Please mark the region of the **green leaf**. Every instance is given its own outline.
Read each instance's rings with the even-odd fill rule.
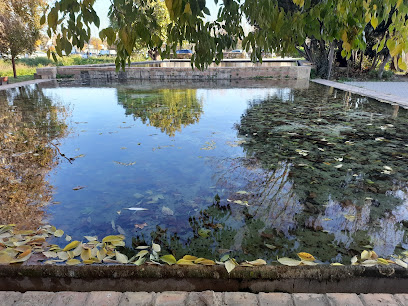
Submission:
[[[225,267],[228,273],[230,273],[237,265],[235,261],[236,260],[230,259],[229,260],[225,262]]]
[[[377,19],[376,15],[373,15],[371,19],[371,25],[372,25],[374,29],[376,29],[378,25],[378,17]]]
[[[53,7],[48,15],[48,26],[51,28],[55,29],[57,25],[58,19],[58,9],[55,7]]]
[[[301,264],[301,261],[285,257],[281,257],[283,258],[278,258],[278,262],[284,265],[291,266],[297,266]]]
[[[160,257],[160,260],[170,265],[176,264],[177,261],[174,256],[169,254],[170,255],[165,255]]]
[[[227,261],[230,257],[230,255],[228,254],[223,255],[220,260],[222,262],[223,262]]]
[[[117,251],[115,251],[115,256],[117,261],[123,264],[127,264],[128,262],[128,257],[125,255]]]
[[[212,230],[202,228],[198,230],[198,235],[204,238],[208,238],[211,231]]]
[[[152,242],[152,247],[153,251],[157,252],[158,254],[161,250],[161,249],[160,245],[153,243]]]
[[[62,237],[64,235],[64,231],[59,229],[60,230],[56,230],[54,233],[54,236],[57,237]]]

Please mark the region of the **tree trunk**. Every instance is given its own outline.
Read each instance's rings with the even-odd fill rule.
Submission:
[[[12,60],[12,65],[14,78],[17,78],[17,76],[15,62],[15,58],[12,54],[11,62]]]
[[[373,61],[372,65],[369,70],[370,71],[371,71],[376,68],[378,61],[378,54],[376,53],[374,58]]]
[[[154,61],[157,60],[158,56],[159,56],[159,52],[157,48],[155,48],[148,50],[149,57],[150,56]]]
[[[327,79],[329,80],[331,76],[332,69],[334,57],[334,53],[335,41],[332,41],[330,44],[330,48],[328,58],[328,64]]]
[[[359,67],[360,73],[362,70],[362,65],[364,56],[364,52],[362,50],[360,53],[360,58]]]
[[[389,60],[390,60],[391,56],[389,53],[384,59],[379,68],[378,74],[378,78],[380,78],[381,80],[384,70],[385,66]]]

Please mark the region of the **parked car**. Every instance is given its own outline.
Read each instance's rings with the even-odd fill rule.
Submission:
[[[42,57],[47,57],[47,54],[44,52],[40,51],[36,51],[29,56],[33,58]]]
[[[100,56],[116,56],[117,54],[116,50],[100,50],[99,55]]]
[[[177,50],[176,53],[176,58],[179,59],[190,59],[192,55],[192,50],[188,49],[180,49],[182,50]]]
[[[178,50],[177,49],[176,54],[192,54],[192,50],[188,49],[180,49],[182,50]]]

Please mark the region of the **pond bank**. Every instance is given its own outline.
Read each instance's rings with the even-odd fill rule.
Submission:
[[[408,109],[408,98],[403,95],[398,93],[396,89],[390,92],[389,90],[390,84],[393,84],[395,82],[356,82],[348,84],[332,81],[320,79],[315,79],[310,81],[345,91],[376,99],[382,102],[387,102],[401,106]]]
[[[11,84],[1,85],[0,87],[0,91],[4,90],[8,90],[9,89],[21,87],[29,85],[37,84],[51,81],[48,79],[37,79],[35,80],[25,81]]]
[[[84,266],[50,265],[11,265],[2,267],[0,271],[0,290],[15,291],[93,291],[105,288],[110,290],[122,292],[131,291],[154,291],[158,292],[169,291],[184,291],[189,292],[210,290],[217,291],[243,291],[257,293],[261,292],[314,293],[340,292],[345,293],[408,293],[408,270],[394,266],[379,266],[373,267],[351,266],[306,266],[298,267],[276,266],[267,266],[247,268],[237,267],[229,275],[223,266],[202,267],[192,266],[166,266],[150,265],[136,266],[132,265]]]

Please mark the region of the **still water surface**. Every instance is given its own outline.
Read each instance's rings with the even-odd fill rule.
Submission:
[[[408,248],[408,163],[408,114],[405,109],[313,84],[306,90],[258,82],[252,84],[223,86],[219,85],[138,83],[132,84],[43,88],[35,86],[11,90],[0,94],[2,141],[2,197],[2,223],[18,223],[27,227],[46,222],[62,229],[74,239],[81,240],[83,235],[96,235],[100,238],[109,234],[125,234],[128,248],[154,240],[165,250],[179,257],[188,254],[215,259],[229,251],[238,260],[262,258],[272,260],[282,256],[294,257],[296,252],[309,252],[323,262],[346,261],[356,253],[372,248],[381,256],[397,254]]]

